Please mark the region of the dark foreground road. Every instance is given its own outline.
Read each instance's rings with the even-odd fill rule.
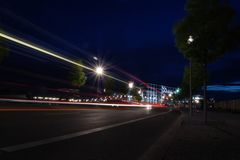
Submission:
[[[62,159],[105,160],[131,159],[131,160],[140,158],[144,153],[156,140],[176,119],[179,115],[179,113],[169,112],[165,109],[156,109],[148,110],[145,108],[131,108],[119,109],[97,108],[87,109],[85,108],[81,110],[56,111],[22,111],[0,112],[0,149],[1,147],[0,159]],[[32,142],[37,142],[40,140],[49,140],[66,135],[65,140],[58,140],[55,142],[33,147],[29,147],[25,149],[18,149],[11,151],[11,147],[21,144],[20,146]],[[103,128],[107,126],[112,126],[96,132],[91,132],[78,136],[77,135],[71,138],[66,138],[70,134],[80,133],[98,128]],[[140,118],[145,118],[137,121],[133,121]],[[113,126],[116,124],[121,124],[123,125]],[[10,147],[10,150],[5,149]],[[151,116],[153,118],[146,118]]]

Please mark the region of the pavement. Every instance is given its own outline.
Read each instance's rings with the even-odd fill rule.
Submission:
[[[201,113],[194,113],[191,121],[186,113],[185,114],[184,120],[181,126],[177,131],[171,142],[168,146],[168,148],[164,155],[156,154],[152,160],[154,159],[158,160],[162,159],[167,160],[227,160],[240,160],[240,115],[238,114],[218,112],[208,112],[208,121],[205,125],[202,120],[204,115],[200,112]]]

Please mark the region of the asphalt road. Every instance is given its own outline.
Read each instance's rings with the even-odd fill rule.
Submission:
[[[169,110],[163,109],[156,109],[148,110],[145,108],[125,108],[121,109],[107,108],[93,108],[89,109],[85,107],[78,110],[63,110],[39,111],[8,111],[0,112],[0,150],[3,148],[36,141],[77,133],[89,130],[126,122],[159,114],[159,116],[137,121],[114,127],[114,126],[101,131],[78,136],[53,143],[43,145],[12,152],[4,152],[0,153],[0,159],[82,159],[86,160],[91,159],[107,159],[111,160],[120,159],[138,159],[171,124],[179,115],[178,113],[165,113]]]

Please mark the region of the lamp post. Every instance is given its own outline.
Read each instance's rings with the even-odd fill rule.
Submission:
[[[130,101],[131,100],[130,96],[130,92],[133,88],[134,86],[134,82],[129,82],[128,85],[129,90],[128,91],[128,100]]]
[[[102,76],[104,73],[104,68],[100,66],[97,66],[95,69],[95,74],[96,72],[97,76]],[[99,81],[97,81],[97,97],[99,97],[98,92],[99,94]]]
[[[192,58],[190,58],[189,61],[189,116],[191,119],[192,115]],[[193,37],[190,35],[187,41],[187,42],[190,46],[194,41]]]

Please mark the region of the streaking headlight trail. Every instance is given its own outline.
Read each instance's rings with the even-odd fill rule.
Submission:
[[[150,110],[152,109],[152,105],[140,104],[125,104],[109,103],[99,103],[83,102],[65,102],[57,101],[53,101],[43,100],[45,101],[38,100],[34,100],[18,99],[14,99],[0,98],[0,101],[6,102],[10,102],[27,103],[32,103],[49,104],[69,104],[80,105],[84,105],[97,106],[95,105],[102,106],[119,107],[142,107],[148,109],[146,110]]]
[[[40,52],[51,56],[53,57],[61,60],[83,68],[94,72],[96,70],[94,69],[79,63],[75,62],[75,61],[65,57],[61,56],[54,52],[43,48],[31,43],[24,40],[22,40],[18,38],[16,38],[8,34],[4,33],[1,30],[0,33],[0,37],[4,38],[8,40],[16,43],[21,45],[32,49]],[[127,84],[129,83],[124,81],[107,74],[103,73],[103,75],[118,81],[123,83]]]

